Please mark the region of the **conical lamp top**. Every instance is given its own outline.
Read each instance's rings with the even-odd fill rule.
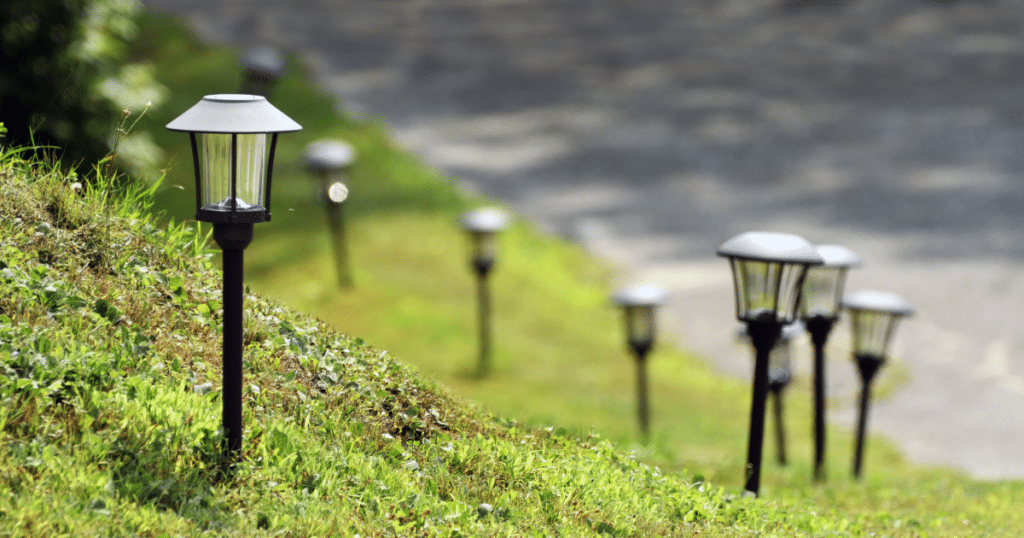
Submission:
[[[302,130],[301,126],[267,101],[263,96],[239,94],[218,94],[206,96],[198,103],[167,124],[166,129],[185,132],[250,134],[259,133],[292,132]]]
[[[841,304],[845,309],[883,312],[900,316],[911,316],[914,312],[912,305],[901,297],[893,293],[870,290],[862,290],[846,294]]]
[[[721,256],[754,260],[819,265],[824,262],[814,245],[798,235],[775,232],[751,231],[735,236],[719,247],[717,253]]]

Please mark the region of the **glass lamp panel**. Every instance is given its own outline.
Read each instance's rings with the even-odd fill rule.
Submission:
[[[853,336],[853,356],[865,356],[882,357],[886,355],[889,342],[901,316],[887,312],[867,310],[851,310],[851,321]]]
[[[788,324],[792,322],[796,319],[802,293],[802,284],[805,278],[809,266],[802,264],[796,264],[788,263],[782,265],[782,274],[778,305],[777,316],[778,320],[784,324]]]
[[[262,208],[266,206],[265,193],[268,154],[267,147],[267,135],[263,133],[251,134],[236,134],[204,133],[202,137],[201,173],[202,189],[202,203],[204,207],[212,206],[217,209],[230,210],[233,206],[239,210]],[[231,169],[231,145],[233,136],[237,137],[237,153],[235,194],[237,199],[232,202]]]
[[[802,317],[807,318],[818,316],[835,319],[838,315],[847,268],[832,266],[814,266],[808,268],[803,286],[801,306]]]
[[[631,305],[625,307],[625,315],[628,338],[630,342],[649,344],[653,342],[655,335],[655,318],[653,306],[639,305]]]
[[[800,287],[808,266],[799,264],[732,258],[736,294],[737,316],[741,321],[765,321],[774,320],[784,323],[793,322],[801,293]]]

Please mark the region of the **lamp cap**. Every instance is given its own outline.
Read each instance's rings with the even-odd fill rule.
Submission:
[[[288,132],[300,131],[302,127],[267,101],[264,96],[241,94],[215,94],[205,96],[197,103],[166,125],[167,129],[175,131],[228,134],[246,134]]]
[[[824,261],[814,246],[804,238],[794,234],[774,232],[756,231],[751,231],[737,235],[720,246],[716,253],[721,256],[758,261],[763,261],[804,264],[811,265],[821,265]]]

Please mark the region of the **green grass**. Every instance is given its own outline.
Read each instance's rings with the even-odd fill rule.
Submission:
[[[207,93],[236,91],[237,51],[201,46],[175,23],[147,15],[136,55],[156,61],[159,76],[175,97],[140,121],[175,160],[166,181],[149,192],[112,193],[109,179],[80,191],[51,164],[25,160],[9,149],[0,156],[0,278],[0,536],[191,536],[201,534],[235,536],[553,536],[613,535],[816,536],[1016,536],[1024,526],[1020,482],[979,483],[945,470],[912,467],[886,442],[871,440],[863,484],[846,477],[852,441],[846,432],[831,432],[831,478],[826,485],[810,485],[807,393],[799,384],[789,395],[791,466],[779,468],[767,443],[763,496],[757,500],[739,497],[750,399],[746,384],[720,377],[688,353],[661,345],[650,358],[655,438],[649,447],[636,444],[632,364],[624,348],[619,317],[606,300],[615,273],[580,250],[519,222],[502,238],[502,256],[494,272],[496,362],[491,377],[475,377],[474,287],[457,218],[467,208],[489,201],[470,198],[388,141],[385,126],[342,118],[295,61],[271,100],[307,129],[283,137],[275,171],[274,222],[259,225],[247,258],[246,334],[245,450],[232,466],[219,455],[219,288],[216,256],[203,248],[207,234],[193,223],[165,225],[149,216],[152,203],[183,221],[194,203],[187,139],[161,126]],[[356,288],[336,290],[322,214],[298,161],[304,144],[320,137],[344,137],[361,155],[348,181],[353,193],[347,205]]]
[[[0,456],[0,536],[516,536],[651,535],[782,536],[976,536],[1011,535],[1019,526],[1020,484],[977,484],[941,471],[921,471],[892,460],[893,474],[873,474],[864,486],[841,481],[822,487],[809,487],[803,477],[775,473],[769,496],[752,500],[692,472],[667,472],[643,463],[594,433],[580,437],[563,427],[535,428],[484,412],[423,377],[389,354],[262,296],[246,293],[245,368],[245,446],[233,461],[221,454],[219,277],[214,256],[203,247],[208,236],[188,225],[157,226],[149,215],[150,193],[137,190],[117,193],[109,179],[82,187],[52,164],[22,159],[15,150],[0,151],[0,182],[7,195],[0,200]]]

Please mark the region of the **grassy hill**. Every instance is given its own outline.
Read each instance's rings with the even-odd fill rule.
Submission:
[[[783,469],[766,461],[764,497],[750,500],[739,495],[748,398],[746,384],[718,377],[699,359],[664,345],[652,356],[656,438],[650,446],[635,445],[632,400],[632,367],[624,351],[619,318],[606,302],[615,273],[578,250],[519,222],[506,236],[496,273],[496,372],[485,381],[474,377],[472,282],[456,217],[479,202],[390,143],[384,125],[347,119],[311,84],[296,59],[271,100],[306,127],[302,133],[282,137],[275,171],[274,222],[259,226],[247,260],[246,328],[245,449],[235,463],[220,458],[220,285],[216,253],[207,249],[207,231],[186,220],[193,202],[185,137],[161,126],[207,93],[234,91],[239,84],[236,51],[199,45],[178,24],[147,15],[134,54],[154,61],[173,98],[140,122],[174,158],[166,180],[147,190],[114,188],[111,178],[85,188],[53,166],[4,149],[0,162],[0,385],[0,536],[554,536],[616,535],[621,536],[1014,536],[1023,528],[1021,483],[978,483],[944,470],[914,468],[881,440],[871,443],[865,483],[852,482],[837,469],[848,460],[849,435],[832,433],[834,476],[826,486],[809,485],[807,428],[793,429],[793,465]],[[298,159],[305,142],[329,135],[354,143],[361,157],[351,174],[350,220],[356,288],[335,290],[326,236]],[[793,424],[810,424],[800,386],[792,397]]]
[[[203,235],[186,224],[159,229],[147,214],[150,193],[137,191],[113,195],[108,183],[86,188],[51,164],[22,160],[16,150],[0,154],[0,180],[6,195],[0,203],[0,369],[0,535],[5,536],[193,536],[205,531],[232,536],[401,535],[574,535],[592,531],[627,535],[686,534],[711,524],[736,524],[735,533],[765,525],[744,515],[756,505],[682,476],[668,476],[617,452],[599,438],[569,439],[562,430],[518,428],[517,423],[490,416],[413,373],[389,354],[331,330],[324,324],[254,294],[247,294],[245,419],[248,429],[244,450],[237,462],[223,461],[219,449],[219,280]]]

